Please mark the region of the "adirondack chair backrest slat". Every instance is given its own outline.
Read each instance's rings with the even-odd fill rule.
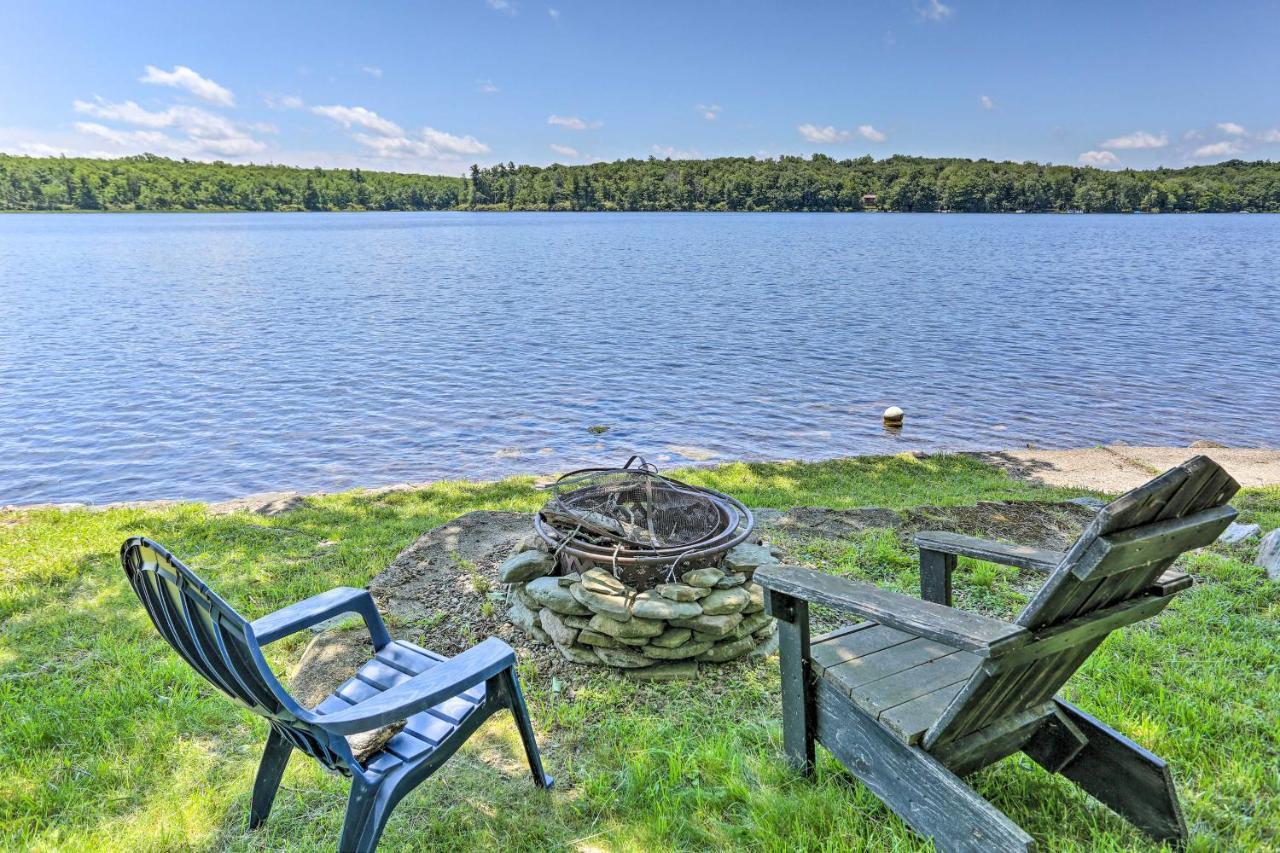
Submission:
[[[290,743],[332,769],[348,774],[356,763],[346,739],[297,718],[300,709],[267,668],[250,624],[202,582],[196,575],[159,545],[138,536],[127,541],[122,549],[122,562],[131,584],[159,633],[192,668],[224,693],[270,721],[272,726]]]
[[[1121,610],[1162,604],[1148,601],[1148,590],[1183,551],[1212,543],[1236,514],[1226,504],[1240,486],[1210,458],[1198,455],[1117,499],[1099,512],[1015,621],[1045,639],[1058,630],[1105,618],[1125,620]],[[1034,639],[1023,653],[1014,652],[1012,660],[1025,662],[978,669],[924,738],[927,748],[965,736],[999,720],[1049,701],[1106,637],[1109,629],[1064,647],[1043,646],[1053,652],[1037,656]]]

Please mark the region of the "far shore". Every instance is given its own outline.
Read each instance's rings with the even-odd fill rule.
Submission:
[[[1280,486],[1280,448],[1232,448],[1212,442],[1197,442],[1189,447],[1113,445],[1051,450],[1033,449],[923,453],[913,454],[923,458],[935,455],[967,455],[1005,470],[1013,479],[1047,486],[1076,489],[1103,494],[1118,494],[1141,485],[1155,475],[1197,454],[1208,455],[1223,466],[1243,487]],[[307,498],[351,492],[378,494],[425,489],[440,481],[360,487],[332,492],[279,491],[258,493],[233,499],[214,502],[186,499],[163,499],[90,504],[77,502],[0,505],[0,513],[45,510],[159,509],[185,504],[204,504],[209,512],[219,514],[247,511],[271,516],[300,506]],[[741,462],[757,464],[757,460],[725,460],[679,467],[713,467]],[[786,461],[758,461],[761,465],[780,465],[817,460],[790,460]]]

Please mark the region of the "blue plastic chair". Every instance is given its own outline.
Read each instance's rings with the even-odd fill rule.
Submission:
[[[392,641],[368,591],[340,586],[249,623],[164,548],[143,537],[126,540],[120,553],[126,575],[159,632],[193,668],[223,692],[270,722],[270,732],[254,785],[249,826],[255,829],[266,820],[293,749],[301,750],[330,769],[351,778],[352,784],[339,849],[343,851],[373,851],[395,804],[445,762],[490,715],[509,707],[518,726],[536,786],[547,789],[553,781],[545,772],[516,673],[514,651],[503,641],[492,637],[450,660],[404,641]],[[264,658],[260,647],[345,612],[362,615],[375,648],[375,657],[312,711],[300,706],[279,683]],[[403,720],[407,725],[362,764],[354,756],[345,736],[376,729]]]

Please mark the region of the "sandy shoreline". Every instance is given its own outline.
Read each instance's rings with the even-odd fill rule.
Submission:
[[[1153,476],[1195,455],[1204,454],[1216,460],[1245,487],[1280,485],[1280,449],[1238,448],[1207,446],[1199,443],[1190,447],[1113,445],[1051,450],[1031,449],[957,452],[953,455],[971,456],[1004,469],[1015,479],[1051,486],[1077,488],[1110,493],[1121,493],[1142,484]],[[245,511],[274,515],[296,508],[307,498],[332,493],[318,492],[279,491],[259,493],[220,502],[205,502],[193,500],[143,500],[96,504],[74,503],[44,503],[0,506],[0,512],[40,510],[101,510],[125,508],[158,509],[192,503],[205,503],[208,511],[217,515]],[[427,488],[437,480],[419,483],[403,483],[341,490],[378,494]]]

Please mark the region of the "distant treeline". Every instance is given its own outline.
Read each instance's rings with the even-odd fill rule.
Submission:
[[[0,210],[336,210],[829,211],[865,210],[987,212],[1046,211],[1121,212],[1280,212],[1280,162],[1233,160],[1214,165],[1172,169],[1106,171],[1080,167],[902,156],[837,160],[826,156],[692,160],[630,160],[582,165],[472,167],[467,178],[364,171],[179,161],[148,155],[114,159],[0,157]]]

